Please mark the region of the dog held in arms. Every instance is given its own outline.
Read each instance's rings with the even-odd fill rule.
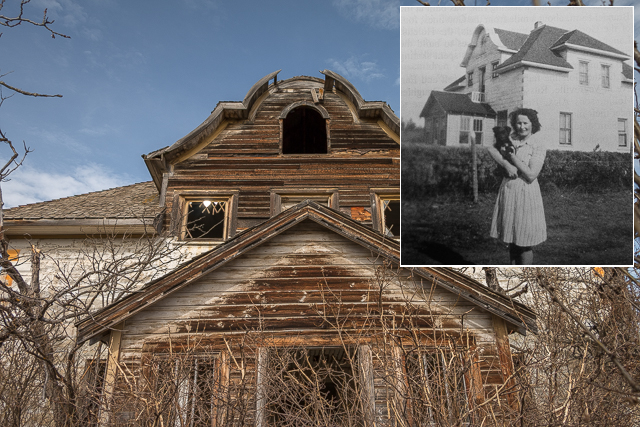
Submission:
[[[505,159],[509,160],[509,155],[515,153],[515,148],[513,144],[509,138],[511,132],[511,128],[507,126],[497,126],[492,129],[494,133],[496,141],[494,146],[500,153]]]
[[[509,138],[511,132],[511,128],[507,126],[497,126],[492,129],[494,133],[496,142],[495,142],[494,146],[502,156],[502,157],[508,161],[510,161],[510,155],[515,153],[515,148],[513,144]],[[509,178],[509,176],[505,169],[501,167],[497,169],[500,176]]]

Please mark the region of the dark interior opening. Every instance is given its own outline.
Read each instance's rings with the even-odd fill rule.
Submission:
[[[384,212],[384,217],[385,233],[387,236],[391,236],[400,237],[400,200],[384,200],[385,207]]]
[[[327,154],[327,143],[326,122],[322,115],[313,109],[304,107],[298,107],[289,112],[283,123],[283,154]]]
[[[187,225],[186,238],[213,239],[224,239],[224,222],[225,218],[226,202],[220,201],[193,201],[188,203]]]
[[[271,354],[278,361],[271,367],[280,372],[281,380],[276,382],[272,390],[269,420],[269,426],[307,425],[305,421],[310,421],[322,413],[322,417],[333,425],[343,425],[338,422],[358,411],[350,407],[357,404],[357,395],[355,391],[354,366],[350,365],[354,355],[350,355],[342,348],[324,347],[326,348],[308,348],[291,351],[286,355],[282,352]],[[351,424],[343,424],[358,426],[360,421],[355,421]]]

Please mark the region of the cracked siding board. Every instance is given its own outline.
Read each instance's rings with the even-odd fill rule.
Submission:
[[[355,325],[362,325],[372,307],[377,306],[379,292],[369,292],[369,283],[374,279],[376,262],[369,251],[313,223],[303,223],[297,228],[284,233],[246,254],[129,318],[122,340],[122,353],[129,358],[136,358],[145,343],[166,339],[170,330],[173,339],[180,340],[200,330],[200,335],[212,338],[223,335],[235,336],[248,328],[266,327],[283,337],[304,336],[304,343],[331,341],[331,330],[325,327],[318,312],[326,310],[321,286],[327,286],[340,294],[340,301],[353,308]],[[467,331],[482,345],[495,345],[491,314],[474,307],[450,292],[437,288],[430,299],[433,313],[438,318],[437,325],[432,325],[427,301],[418,298],[415,303],[424,307],[422,327],[429,331],[435,326],[444,343],[444,333],[459,336]],[[384,309],[401,313],[405,296],[397,284],[382,295]],[[484,373],[492,373],[490,364],[484,367]],[[465,313],[463,325],[458,319]]]

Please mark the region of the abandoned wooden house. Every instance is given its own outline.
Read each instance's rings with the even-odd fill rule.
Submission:
[[[96,386],[102,393],[100,420],[105,425],[135,423],[149,416],[164,425],[258,425],[470,425],[480,421],[490,408],[502,418],[518,410],[517,386],[508,335],[536,329],[534,312],[451,268],[401,268],[399,242],[399,120],[385,102],[365,102],[351,83],[338,74],[325,70],[322,78],[296,77],[280,81],[275,71],[254,84],[242,102],[221,102],[199,127],[174,144],[144,156],[153,182],[14,208],[5,212],[6,232],[18,248],[18,238],[28,232],[43,247],[61,246],[106,224],[116,233],[134,229],[136,234],[163,232],[194,256],[117,301],[99,309],[76,325],[79,342],[105,343],[109,350]]]

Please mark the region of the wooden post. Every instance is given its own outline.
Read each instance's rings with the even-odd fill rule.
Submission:
[[[471,146],[472,166],[472,180],[473,200],[474,204],[478,202],[478,182],[477,159],[477,154],[475,133],[472,126],[469,132],[469,141]]]
[[[267,384],[265,384],[267,374],[268,354],[268,349],[264,347],[258,348],[256,396],[256,427],[267,427],[266,405],[267,401],[266,390]]]
[[[514,369],[506,325],[506,322],[501,318],[493,314],[493,325],[496,336],[496,343],[500,364],[501,373],[506,386],[508,404],[514,411],[519,412],[519,401],[516,395],[516,382],[513,376],[514,372]]]
[[[367,427],[375,426],[375,396],[374,377],[372,355],[371,347],[367,345],[362,345],[358,347],[358,363],[360,367],[360,383],[362,387],[362,391],[363,405],[365,421],[364,425]]]
[[[122,330],[124,329],[124,321],[113,328],[111,332],[109,342],[107,366],[106,370],[103,390],[102,403],[99,419],[99,425],[103,426],[107,426],[109,423],[111,415],[111,406],[116,383],[119,359]]]

